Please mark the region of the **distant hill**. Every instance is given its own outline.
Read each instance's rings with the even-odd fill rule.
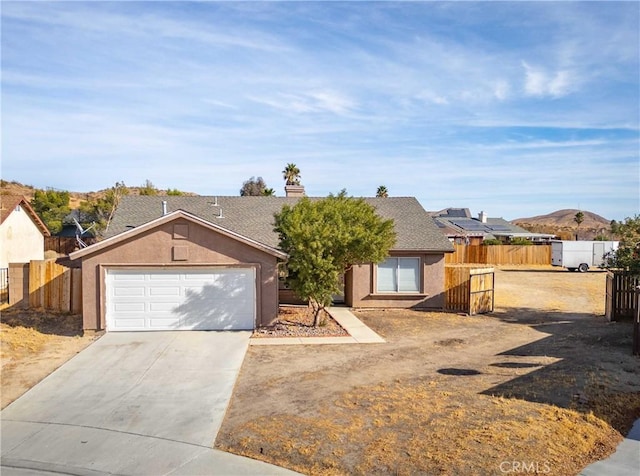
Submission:
[[[583,210],[584,220],[579,228],[574,220],[575,215],[581,210],[573,209],[563,209],[545,215],[541,215],[527,218],[518,218],[510,222],[533,232],[546,233],[553,233],[563,239],[574,239],[577,231],[580,239],[587,240],[592,239],[598,235],[610,236],[610,220],[591,212]]]
[[[0,194],[5,195],[24,195],[28,200],[32,199],[37,188],[14,181],[1,180],[0,183]],[[70,208],[74,209],[79,207],[81,202],[104,197],[108,189],[98,190],[100,191],[83,192],[69,191],[70,197]],[[130,195],[139,195],[140,187],[127,187]],[[167,195],[167,190],[158,190],[158,195]],[[182,192],[186,195],[194,196],[198,194],[187,192]]]

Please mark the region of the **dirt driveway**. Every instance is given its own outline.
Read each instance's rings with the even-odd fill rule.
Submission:
[[[309,474],[501,474],[508,465],[524,463],[546,474],[577,474],[584,466],[611,453],[634,418],[640,417],[640,361],[631,355],[631,322],[609,323],[603,318],[605,273],[571,273],[549,267],[532,270],[501,269],[496,272],[496,311],[492,315],[473,317],[451,314],[393,310],[359,311],[357,316],[387,340],[386,345],[250,347],[231,404],[215,445],[223,449],[260,459]]]

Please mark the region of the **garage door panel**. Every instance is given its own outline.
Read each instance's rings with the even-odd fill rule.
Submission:
[[[167,312],[172,313],[176,311],[179,307],[181,303],[174,301],[168,302],[149,302],[149,309],[152,313],[161,312]]]
[[[150,329],[163,329],[165,330],[170,329],[178,329],[181,325],[181,320],[178,318],[149,318]],[[181,330],[186,330],[185,328]]]
[[[180,286],[153,286],[148,288],[150,296],[180,296],[181,292]]]
[[[116,296],[145,296],[145,287],[116,287],[114,290]]]
[[[134,319],[129,317],[120,319],[118,318],[113,321],[114,326],[115,327],[109,330],[132,330],[144,327],[145,323],[145,318],[140,318]]]
[[[124,273],[126,274],[115,274],[111,276],[111,279],[115,281],[143,281],[146,279],[144,275],[128,273]]]
[[[115,302],[114,305],[114,310],[118,313],[144,312],[146,311],[146,307],[144,302]]]
[[[213,270],[187,270],[179,272],[162,270],[112,270],[107,272],[107,330],[212,330],[253,329],[255,322],[256,299],[255,294],[255,271],[251,268],[222,268]]]
[[[158,274],[149,274],[147,279],[151,281],[165,281],[169,282],[174,281],[180,281],[181,279],[181,274],[175,273],[175,274],[163,272],[164,273]]]

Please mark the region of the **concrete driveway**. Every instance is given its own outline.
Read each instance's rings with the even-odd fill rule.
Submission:
[[[104,474],[138,475],[295,474],[281,468],[211,449],[222,421],[249,342],[250,332],[147,332],[143,333],[112,333],[106,334],[2,411],[1,462],[2,475],[47,474],[99,475]]]

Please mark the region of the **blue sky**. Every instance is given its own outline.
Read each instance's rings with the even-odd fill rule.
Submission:
[[[104,189],[119,181],[138,186],[149,178],[156,186],[212,195],[237,195],[244,180],[261,175],[278,196],[284,195],[281,170],[290,162],[298,165],[308,195],[321,196],[346,188],[350,195],[372,196],[379,185],[385,185],[392,196],[416,196],[428,211],[460,206],[509,219],[544,214],[563,208],[580,208],[617,220],[640,213],[640,4],[636,2],[231,2],[2,2],[2,178],[37,186],[82,191]]]

